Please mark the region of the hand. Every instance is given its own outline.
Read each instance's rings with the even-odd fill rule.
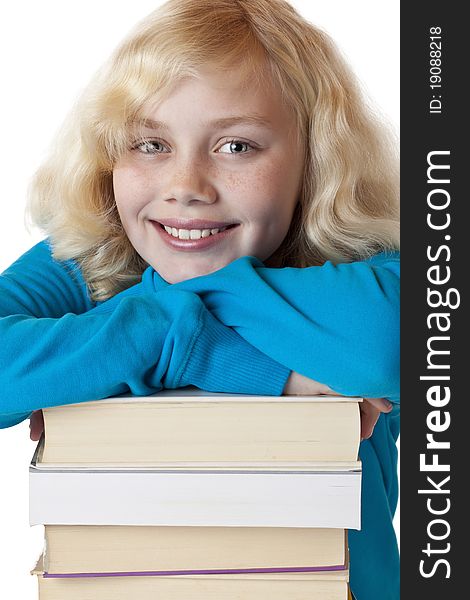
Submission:
[[[292,371],[286,383],[283,393],[285,395],[307,395],[330,394],[334,394],[334,392],[327,386],[296,372]]]
[[[361,440],[371,438],[375,426],[381,413],[388,413],[392,410],[393,406],[391,403],[383,398],[364,398],[363,401],[359,404],[361,415]]]
[[[382,398],[368,398],[359,403],[361,418],[361,440],[371,438],[375,426],[381,413],[389,413],[393,407],[391,403]],[[329,394],[342,395],[335,392],[327,386],[305,376],[293,371],[287,380],[286,385],[283,391],[284,395],[306,395]]]
[[[37,410],[32,413],[30,417],[30,439],[33,441],[38,441],[40,438],[44,430],[44,423],[42,410]]]

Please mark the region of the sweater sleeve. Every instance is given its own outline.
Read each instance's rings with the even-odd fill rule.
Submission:
[[[172,388],[194,385],[210,391],[281,394],[290,370],[270,359],[241,338],[235,331],[224,326],[210,313],[196,294],[175,288],[169,288],[156,293],[145,288],[141,283],[97,306],[89,300],[80,271],[72,264],[52,260],[47,242],[41,242],[0,275],[0,428],[14,425],[27,417],[34,410],[44,407],[93,400],[129,392],[138,395],[151,394],[165,387]]]
[[[399,253],[381,253],[368,260],[334,265],[330,262],[315,267],[274,269],[266,267],[255,257],[242,257],[216,272],[176,284],[172,287],[197,293],[215,316],[223,323],[233,328],[252,345],[287,367],[328,386],[338,393],[368,397],[384,397],[399,402]],[[157,273],[152,272],[152,286],[160,290],[167,285]]]

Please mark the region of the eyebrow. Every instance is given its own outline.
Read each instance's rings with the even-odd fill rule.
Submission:
[[[268,119],[260,115],[252,114],[254,115],[233,116],[225,117],[213,120],[205,123],[205,127],[221,128],[230,126],[247,124],[268,127],[272,126],[272,122]],[[169,129],[168,125],[163,122],[154,120],[149,118],[142,118],[137,120],[133,123],[151,129],[160,129],[166,131],[170,130]]]

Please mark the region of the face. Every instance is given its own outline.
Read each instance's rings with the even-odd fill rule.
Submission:
[[[122,223],[130,241],[140,256],[168,282],[173,283],[216,271],[239,257],[249,255],[267,262],[286,236],[298,198],[303,170],[303,153],[301,145],[296,141],[294,119],[282,103],[279,93],[273,88],[255,86],[234,69],[227,75],[212,68],[199,72],[200,77],[181,80],[163,100],[146,111],[143,127],[133,140],[127,152],[116,164],[113,173],[115,199]]]

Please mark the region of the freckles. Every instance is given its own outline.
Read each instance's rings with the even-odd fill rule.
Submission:
[[[238,174],[229,172],[224,175],[217,173],[214,177],[216,181],[218,179],[223,182],[229,192],[241,189],[245,187],[248,187],[247,182],[249,182],[251,178]]]
[[[230,174],[228,180],[231,186],[239,189],[244,188],[253,193],[263,196],[270,190],[274,188],[273,180],[277,175],[277,169],[269,166],[267,167],[257,166],[256,168],[239,175]]]
[[[281,170],[278,166],[269,165],[270,166],[258,170],[255,177],[252,179],[250,188],[267,202],[270,198],[269,204],[272,204],[274,199],[281,194],[283,177]]]

